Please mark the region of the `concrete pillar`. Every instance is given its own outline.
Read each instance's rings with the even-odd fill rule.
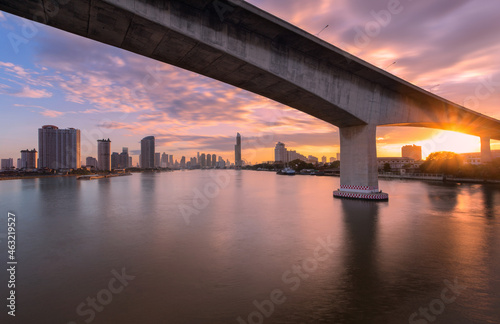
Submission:
[[[481,141],[481,163],[487,163],[492,161],[492,158],[490,144],[490,138],[483,138],[482,136]]]
[[[376,125],[364,125],[358,126],[340,128],[340,181],[341,187],[336,191],[334,191],[334,196],[340,198],[351,198],[381,200],[387,200],[389,196],[385,193],[381,193],[378,187],[378,169],[376,147]]]

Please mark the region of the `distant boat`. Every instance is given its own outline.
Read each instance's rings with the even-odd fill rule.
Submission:
[[[289,167],[287,167],[277,172],[277,174],[282,175],[295,175],[296,171]]]

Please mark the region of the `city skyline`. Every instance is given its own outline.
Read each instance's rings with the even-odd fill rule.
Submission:
[[[128,147],[122,147],[122,152],[120,153],[111,149],[110,145],[111,139],[101,139],[97,140],[97,159],[93,156],[81,156],[80,166],[91,166],[95,165],[96,169],[103,170],[108,170],[120,168],[127,163],[127,167],[142,166],[140,151],[144,148],[149,150],[153,166],[149,167],[171,167],[186,166],[186,156],[183,155],[180,160],[176,158],[174,164],[174,155],[158,152],[156,152],[155,136],[147,136],[141,140],[141,150],[135,150],[135,152],[139,151],[136,158],[137,160],[135,164],[129,152]],[[310,155],[307,157],[294,150],[288,150],[283,142],[277,142],[273,148],[274,161],[277,162],[284,159],[287,162],[296,159],[319,162],[320,158]],[[74,139],[78,143],[76,153],[80,150],[80,140],[79,138],[80,130],[75,128],[61,129],[53,125],[45,125],[38,129],[38,138],[39,148],[43,141],[42,132],[58,132],[66,134],[72,132],[79,135]],[[414,144],[405,144],[400,149],[400,153],[393,156],[382,156],[379,158],[391,158],[417,156],[414,160],[422,160],[422,147]],[[237,157],[239,156],[242,162],[249,165],[261,163],[265,163],[269,161],[260,161],[255,163],[247,162],[241,154],[241,135],[237,132],[236,139],[236,145],[234,145],[234,165],[237,165]],[[12,166],[16,167],[20,165],[26,164],[27,156],[23,156],[25,152],[30,152],[38,153],[35,148],[31,151],[25,149],[20,151],[20,157],[1,157],[2,160],[12,160]],[[215,166],[222,160],[226,165],[231,166],[230,159],[225,160],[220,154],[217,161],[217,155],[208,153],[205,158],[207,164],[201,166]],[[332,162],[339,159],[340,152],[330,152],[328,158],[325,154],[321,157],[321,161],[329,159]],[[200,165],[200,152],[197,152],[197,156],[191,158],[187,155],[191,160],[187,162],[196,165]],[[99,161],[100,151],[106,156],[105,163],[106,167],[103,167]],[[476,152],[462,152],[461,155],[472,154],[477,161]],[[38,164],[37,158],[30,157],[34,164]],[[40,168],[47,167],[43,161]],[[116,155],[114,163],[113,155]],[[500,150],[494,150],[492,151],[499,152]],[[152,142],[149,144],[144,144],[147,142]],[[205,152],[201,154],[205,157]],[[45,151],[42,147],[41,152]]]
[[[7,140],[12,133],[18,135],[20,148],[34,147],[33,130],[41,125],[54,124],[82,129],[82,156],[97,156],[95,141],[100,138],[114,138],[117,147],[130,146],[132,155],[138,155],[140,141],[144,136],[153,135],[157,140],[157,149],[180,156],[189,156],[198,150],[217,151],[226,159],[233,155],[234,133],[239,131],[246,134],[242,155],[253,156],[248,162],[255,163],[273,159],[270,150],[276,141],[284,141],[306,155],[327,156],[339,151],[338,128],[275,102],[204,77],[121,50],[37,24],[0,12],[0,26],[3,44],[9,44],[0,58],[1,100],[0,112],[7,116],[0,125],[0,158],[17,157],[19,149]],[[387,4],[381,2],[366,4],[345,1],[330,7],[327,1],[313,1],[307,4],[292,0],[284,8],[279,2],[249,1],[313,34],[328,26],[319,37],[427,90],[495,118],[500,118],[495,102],[500,98],[500,72],[493,58],[500,43],[495,32],[494,1],[427,4],[407,3],[402,12],[392,17],[391,23],[380,27],[379,35],[369,38],[363,30]],[[424,157],[431,151],[478,152],[479,138],[422,128],[382,128],[378,130],[377,150],[379,156],[396,156],[403,144],[414,143],[424,147]],[[29,26],[35,35],[14,47],[8,36],[14,33],[22,34]],[[440,27],[440,33],[435,35],[429,21]],[[454,50],[444,53],[440,50],[444,43]],[[406,18],[415,19],[413,27],[407,28]],[[413,38],[416,29],[428,37]],[[145,78],[152,80],[152,85],[146,89],[143,82]],[[492,149],[500,148],[499,141],[492,141]],[[472,30],[466,20],[478,22]],[[244,150],[254,150],[256,154],[245,154]],[[261,141],[272,135],[274,140]],[[467,40],[473,41],[472,47]]]

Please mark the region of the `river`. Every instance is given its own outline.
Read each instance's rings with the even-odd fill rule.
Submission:
[[[0,271],[1,323],[48,323],[52,324],[121,323],[240,323],[500,323],[500,186],[446,184],[420,181],[380,180],[380,188],[390,194],[389,202],[372,202],[333,199],[331,192],[339,187],[338,177],[282,176],[267,172],[224,170],[197,170],[162,173],[146,173],[125,177],[84,181],[69,177],[0,181],[0,260],[4,268],[7,261],[7,218],[9,211],[16,217],[16,317],[9,316],[7,306],[9,272]]]

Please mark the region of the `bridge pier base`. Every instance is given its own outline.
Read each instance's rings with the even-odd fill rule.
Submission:
[[[343,198],[373,200],[381,201],[388,200],[388,194],[380,191],[378,187],[378,168],[376,146],[376,125],[363,125],[361,126],[344,127],[340,128],[340,182],[341,186],[338,190],[333,192],[333,196],[337,198]]]
[[[487,138],[481,137],[481,162],[482,164],[487,163],[492,161],[491,149],[490,144],[490,138]]]

